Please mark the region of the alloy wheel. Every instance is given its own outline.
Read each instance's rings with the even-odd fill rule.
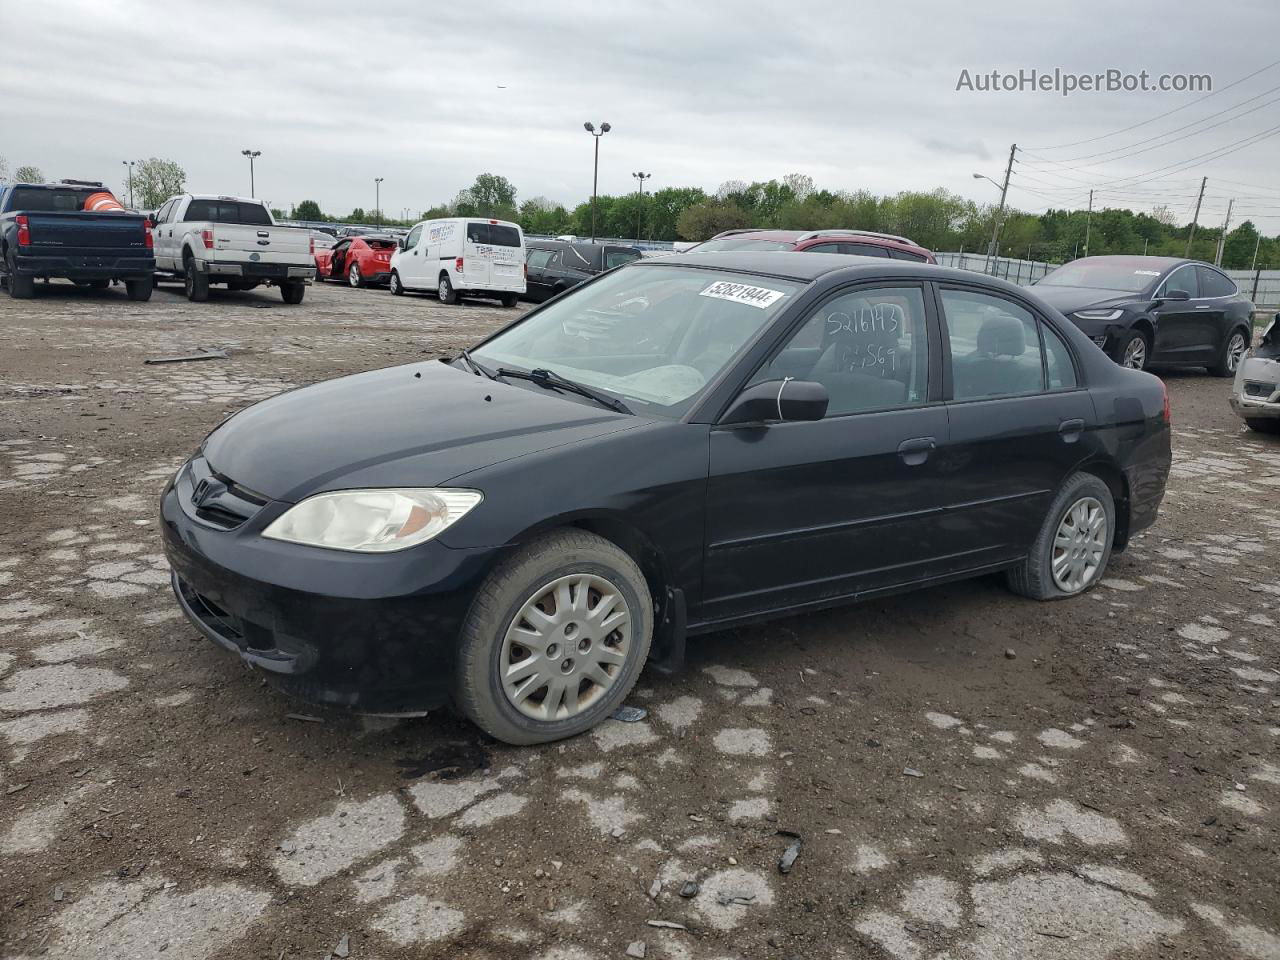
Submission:
[[[1073,504],[1066,512],[1054,537],[1051,564],[1051,571],[1055,584],[1065,593],[1077,593],[1089,585],[1100,569],[1106,549],[1108,529],[1106,512],[1101,502],[1094,497],[1084,497]]]
[[[509,704],[526,717],[545,722],[563,720],[577,716],[599,702],[621,678],[632,641],[632,617],[622,592],[608,580],[593,574],[569,574],[537,588],[521,606],[508,627],[499,655],[500,682]]]
[[[1247,346],[1244,336],[1236,331],[1229,340],[1226,353],[1227,369],[1230,373],[1234,373],[1238,367],[1247,350]]]
[[[361,275],[358,265],[352,263],[348,275],[349,285],[352,287],[359,287],[361,283]]]
[[[1135,336],[1126,344],[1122,360],[1122,365],[1127,368],[1140,370],[1144,369],[1147,356],[1146,340],[1140,336]]]

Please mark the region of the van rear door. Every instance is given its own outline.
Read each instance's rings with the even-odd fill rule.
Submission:
[[[494,289],[513,292],[523,292],[525,288],[524,277],[524,249],[522,233],[517,226],[494,221],[480,222],[467,222],[467,229],[464,271],[466,287]]]

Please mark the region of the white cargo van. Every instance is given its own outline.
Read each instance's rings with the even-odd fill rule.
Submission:
[[[401,242],[391,261],[390,291],[399,296],[407,290],[435,290],[443,303],[455,304],[461,296],[497,297],[506,307],[513,307],[526,289],[524,237],[519,225],[498,220],[477,218],[450,218],[424,221],[415,225]]]

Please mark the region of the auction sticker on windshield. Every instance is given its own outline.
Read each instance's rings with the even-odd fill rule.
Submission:
[[[700,296],[716,298],[745,304],[763,309],[768,307],[784,296],[784,292],[761,287],[725,281],[718,281],[712,283],[700,292]]]

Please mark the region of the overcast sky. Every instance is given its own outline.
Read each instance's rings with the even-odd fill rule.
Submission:
[[[600,192],[633,191],[632,170],[653,171],[647,189],[810,174],[821,187],[882,193],[943,187],[983,202],[997,198],[997,188],[970,175],[976,171],[1000,180],[1011,142],[1032,149],[1015,168],[1010,203],[1027,210],[1084,203],[1090,185],[1102,185],[1097,204],[1149,209],[1162,201],[1188,219],[1201,175],[1211,178],[1201,221],[1221,220],[1229,196],[1238,197],[1234,221],[1251,214],[1269,233],[1280,232],[1280,134],[1180,170],[1181,162],[1280,125],[1280,84],[1280,65],[1227,90],[1225,86],[1279,59],[1280,7],[1274,0],[1237,0],[1190,9],[1162,2],[982,3],[796,3],[694,0],[615,3],[262,0],[1,0],[0,153],[12,167],[33,162],[49,176],[123,181],[122,160],[156,156],[177,160],[194,191],[248,194],[249,176],[241,148],[258,148],[257,194],[280,208],[308,198],[339,214],[374,205],[374,177],[382,176],[382,207],[395,215],[448,200],[482,171],[506,175],[525,199],[539,194],[572,206],[591,194],[591,142],[581,123],[608,121],[614,128],[601,142]],[[1191,102],[1203,94],[1003,92],[956,91],[961,71],[1032,69],[1091,73],[1112,67],[1135,72],[1212,74],[1217,96],[1122,135],[1062,149],[1044,148],[1094,138]],[[1198,121],[1179,142],[1138,142]]]

